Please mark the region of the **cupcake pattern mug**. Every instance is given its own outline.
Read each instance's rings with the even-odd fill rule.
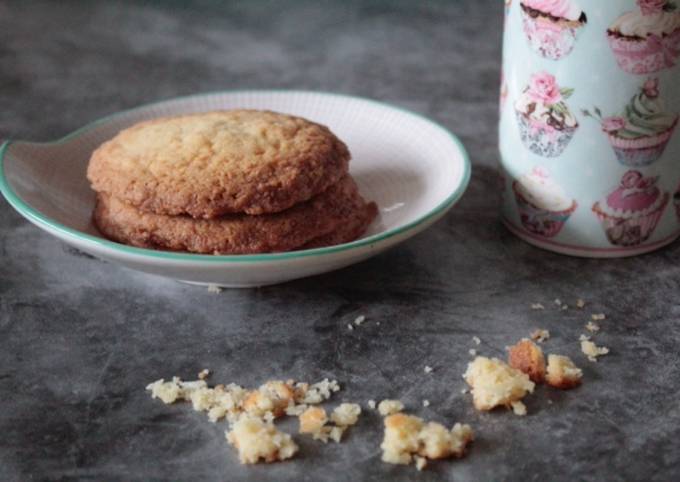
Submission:
[[[680,117],[680,6],[672,0],[609,0],[605,2],[587,2],[583,0],[517,0],[505,3],[505,26],[500,123],[500,165],[503,201],[503,220],[510,230],[532,244],[566,254],[595,257],[628,256],[643,253],[668,244],[680,235],[680,135],[677,128]]]

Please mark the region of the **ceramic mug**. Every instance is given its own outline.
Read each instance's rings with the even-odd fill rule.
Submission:
[[[505,0],[506,7],[499,135],[504,224],[516,235],[534,245],[565,254],[594,257],[629,256],[651,251],[671,242],[680,235],[680,129],[676,129],[680,111],[680,5],[670,0],[609,0],[603,3],[580,0]]]

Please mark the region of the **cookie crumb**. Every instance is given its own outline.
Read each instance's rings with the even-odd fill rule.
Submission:
[[[540,343],[544,342],[545,341],[550,338],[550,333],[548,330],[542,329],[537,329],[533,331],[532,331],[530,335],[531,339]]]
[[[387,399],[381,401],[378,406],[378,410],[381,416],[388,416],[400,412],[405,408],[402,402],[398,400],[393,400]]]
[[[226,432],[227,441],[238,450],[239,459],[242,464],[254,464],[262,460],[269,462],[281,461],[293,457],[298,451],[298,447],[289,434],[280,431],[270,422],[266,422],[257,417],[247,416],[242,416],[233,426],[231,430]]]
[[[463,376],[470,387],[473,397],[473,403],[476,409],[482,411],[488,411],[498,406],[510,407],[512,403],[520,400],[529,393],[533,392],[535,385],[526,374],[521,371],[511,367],[499,359],[482,357],[480,356],[468,364],[468,368]]]
[[[414,457],[414,458],[416,462],[416,470],[421,471],[425,469],[427,465],[427,459],[423,457],[417,456]]]
[[[527,412],[527,411],[526,407],[524,403],[520,401],[516,401],[511,403],[511,406],[513,411],[515,415],[522,416],[526,416]]]
[[[349,331],[353,331],[354,330],[354,326],[351,324],[347,324],[347,327]]]
[[[424,372],[429,374],[430,373],[433,371],[433,368],[429,366],[426,365],[424,368]]]
[[[208,292],[211,293],[217,294],[222,292],[223,290],[223,288],[218,285],[214,284],[209,284],[207,288]]]
[[[600,330],[600,326],[597,324],[591,321],[590,321],[586,324],[585,328],[589,331],[595,333],[593,332],[597,332]]]
[[[471,349],[470,348],[469,353],[471,356],[476,356],[477,352],[475,349]]]
[[[581,342],[590,340],[592,338],[589,336],[584,334],[580,334],[579,339]]]
[[[597,314],[592,314],[591,317],[592,321],[601,321],[606,319],[606,315],[604,313],[601,313]]]
[[[361,413],[361,407],[355,403],[342,403],[337,407],[335,408],[331,415],[331,421],[337,425],[337,426],[346,427],[352,426],[356,424]]]
[[[568,305],[564,304],[563,304],[560,309],[563,310],[567,310],[569,308]]]
[[[515,345],[510,348],[508,354],[508,362],[509,366],[522,372],[528,375],[531,380],[535,383],[543,383],[545,375],[545,359],[541,348],[528,339],[524,338]]]
[[[414,459],[418,465],[418,456],[428,459],[439,459],[463,456],[468,445],[473,439],[473,433],[469,425],[465,425],[458,423],[450,430],[438,423],[432,422],[426,422],[421,418],[401,413],[397,413],[384,418],[384,437],[381,445],[383,462],[394,464],[410,464]]]
[[[589,340],[581,340],[581,349],[583,353],[587,356],[589,361],[593,362],[597,362],[597,357],[605,355],[609,353],[609,349],[606,347],[599,347],[593,342]]]
[[[354,323],[356,326],[360,326],[366,319],[367,318],[363,315],[359,315],[354,321]]]
[[[531,309],[534,310],[543,310],[546,308],[540,303],[532,303],[531,305]]]
[[[582,299],[577,299],[576,304],[577,308],[581,309],[585,307],[585,301]]]
[[[198,379],[201,380],[205,380],[210,374],[210,370],[209,370],[206,368],[205,368],[199,372],[198,373]]]
[[[481,339],[478,337],[473,335],[472,340],[476,345],[480,345],[481,343]]]
[[[555,305],[560,306],[562,305],[562,301],[558,298],[554,300]]]
[[[368,400],[367,404],[370,409],[375,409],[376,407],[376,401],[372,399],[370,400]]]
[[[569,357],[551,354],[548,357],[548,362],[547,371],[545,379],[548,384],[553,387],[563,389],[571,389],[581,384],[582,374],[582,370],[575,365]]]
[[[429,407],[430,405],[430,401],[426,399],[422,401],[423,408],[424,407]]]

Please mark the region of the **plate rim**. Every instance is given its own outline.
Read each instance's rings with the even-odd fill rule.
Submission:
[[[471,176],[471,163],[469,155],[461,140],[447,128],[424,115],[390,103],[358,96],[322,91],[287,89],[235,89],[180,96],[147,103],[107,115],[91,122],[54,141],[42,142],[21,141],[8,139],[0,147],[0,191],[11,206],[21,215],[34,223],[59,233],[65,237],[74,239],[128,255],[156,258],[162,261],[186,261],[204,263],[239,263],[280,261],[334,254],[372,245],[412,230],[432,219],[443,214],[459,200],[467,189]],[[317,95],[352,99],[393,109],[418,118],[440,130],[452,140],[461,153],[463,162],[463,175],[460,183],[449,196],[434,208],[407,224],[351,242],[333,246],[289,252],[236,255],[215,255],[177,252],[147,249],[126,245],[95,236],[69,227],[41,213],[26,202],[12,189],[5,174],[5,154],[12,143],[23,142],[47,146],[62,144],[100,125],[127,114],[168,102],[228,94],[274,94]]]

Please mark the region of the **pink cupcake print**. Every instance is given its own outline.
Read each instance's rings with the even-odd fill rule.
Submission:
[[[579,125],[576,119],[564,101],[572,95],[574,89],[560,89],[554,76],[546,72],[540,72],[531,77],[529,85],[517,100],[514,105],[520,131],[521,138],[525,146],[535,154],[546,157],[556,157],[562,154],[573,137]]]
[[[672,0],[637,0],[638,9],[624,14],[618,18],[612,23],[607,31],[609,43],[619,65],[624,71],[634,74],[647,74],[656,72],[675,66],[680,56],[680,11]]]
[[[660,96],[658,79],[652,78],[645,82],[638,92],[633,96],[620,115],[608,117],[603,117],[600,109],[595,108],[592,114],[584,109],[583,115],[595,118],[601,122],[602,129],[608,138],[620,163],[627,166],[637,167],[650,165],[661,157],[678,123],[678,114],[665,112],[663,102]]]
[[[531,48],[542,56],[549,59],[558,60],[568,55],[573,50],[578,34],[587,21],[586,15],[574,0],[521,0],[520,4],[521,8],[524,31],[529,41]]]
[[[548,171],[541,167],[535,167],[531,172],[522,176],[513,182],[513,189],[522,225],[528,231],[539,236],[551,238],[558,234],[577,207],[576,201],[567,196],[563,189],[552,180]]]
[[[639,171],[631,170],[624,174],[618,187],[604,198],[593,205],[592,210],[597,216],[602,225],[608,239],[613,245],[626,247],[639,245],[649,239],[656,227],[669,201],[669,194],[660,190],[657,186],[658,177],[650,177],[644,178]]]

